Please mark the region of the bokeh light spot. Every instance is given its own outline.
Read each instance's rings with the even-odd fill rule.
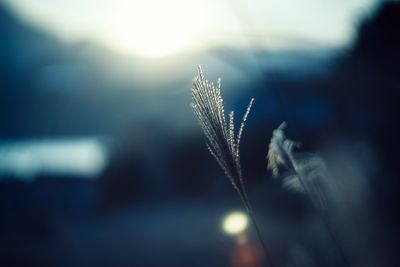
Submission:
[[[248,224],[248,218],[246,214],[242,212],[232,212],[228,214],[227,214],[224,219],[222,225],[225,232],[233,235],[238,234],[242,232],[247,228]]]

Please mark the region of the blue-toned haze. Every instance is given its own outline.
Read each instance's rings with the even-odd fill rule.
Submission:
[[[249,1],[237,0],[206,0],[201,2],[192,0],[150,0],[144,1],[108,0],[1,0],[24,20],[68,42],[76,42],[82,40],[96,41],[119,52],[149,57],[157,57],[175,53],[221,45],[226,46],[237,46],[250,45],[277,49],[289,47],[317,45],[328,46],[345,46],[351,41],[357,18],[369,11],[379,0],[355,0],[351,1],[335,0],[320,1],[316,0],[293,1],[289,0],[253,0]]]

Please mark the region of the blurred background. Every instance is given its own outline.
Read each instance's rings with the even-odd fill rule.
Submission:
[[[350,266],[400,266],[398,255],[399,229],[399,181],[400,41],[400,1],[360,0],[345,1],[289,0],[144,1],[108,0],[0,0],[0,266],[236,266],[248,267],[265,266],[265,260],[253,229],[242,216],[225,217],[234,211],[243,211],[240,199],[205,147],[204,138],[191,109],[191,84],[197,65],[201,64],[207,78],[215,82],[221,76],[225,108],[242,115],[251,96],[256,98],[242,140],[242,165],[250,199],[275,266],[346,266],[340,255],[339,244]],[[285,190],[266,169],[266,154],[272,131],[283,121],[287,121],[289,137],[302,143],[300,150],[316,152],[323,157],[339,188],[336,199],[327,216],[336,240],[332,240],[327,229],[304,196]]]

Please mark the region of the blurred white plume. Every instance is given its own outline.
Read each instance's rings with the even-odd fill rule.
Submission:
[[[284,121],[278,128],[274,130],[271,139],[267,156],[268,163],[268,167],[272,172],[275,178],[282,178],[284,187],[290,190],[306,194],[317,208],[325,208],[327,203],[327,197],[328,187],[332,186],[329,175],[323,160],[318,155],[310,153],[294,153],[292,149],[300,145],[296,142],[286,138],[284,131],[286,124]]]

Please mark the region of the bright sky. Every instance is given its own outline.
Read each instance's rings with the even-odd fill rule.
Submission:
[[[378,0],[221,0],[91,0],[0,0],[9,6],[26,21],[47,31],[66,41],[94,40],[120,52],[149,57],[156,57],[214,45],[238,46],[249,43],[272,48],[280,48],[299,45],[299,43],[312,43],[333,46],[345,45],[351,41],[354,28],[360,16],[367,13]]]

